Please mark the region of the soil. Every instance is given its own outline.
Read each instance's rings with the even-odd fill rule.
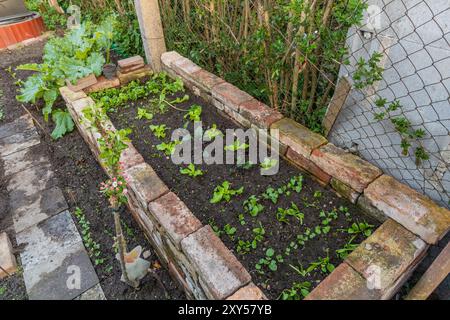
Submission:
[[[339,230],[348,228],[352,222],[365,221],[377,227],[378,223],[369,217],[362,215],[359,209],[330,190],[325,188],[305,175],[303,182],[303,190],[298,194],[294,192],[289,196],[281,196],[275,205],[267,199],[261,202],[266,208],[256,219],[245,213],[246,224],[242,226],[239,222],[237,214],[244,213],[243,202],[251,195],[260,195],[270,186],[279,187],[285,184],[293,177],[303,173],[281,159],[279,172],[272,176],[262,176],[258,165],[249,169],[239,168],[235,165],[195,165],[206,173],[202,176],[194,178],[180,174],[180,166],[176,165],[166,156],[154,147],[162,141],[155,137],[149,128],[149,124],[164,124],[169,128],[165,142],[169,141],[171,130],[183,127],[186,121],[183,117],[186,113],[170,108],[165,114],[156,114],[152,121],[136,120],[137,107],[152,105],[147,98],[119,108],[119,111],[110,113],[110,118],[118,129],[130,128],[134,131],[130,136],[135,146],[171,190],[176,193],[203,223],[215,225],[222,229],[227,223],[238,229],[233,238],[223,233],[221,237],[228,248],[232,250],[251,274],[254,282],[263,288],[268,298],[277,299],[283,290],[292,286],[294,282],[310,281],[314,287],[327,275],[321,272],[312,272],[310,276],[302,277],[294,271],[290,265],[306,267],[320,257],[325,258],[328,253],[332,263],[336,266],[342,261],[336,255],[335,250],[342,248],[351,237]],[[340,213],[338,219],[332,222],[330,233],[316,238],[307,243],[305,247],[292,252],[278,268],[276,272],[267,271],[262,275],[254,269],[260,258],[264,257],[267,248],[273,248],[276,254],[284,254],[285,248],[307,227],[313,228],[321,223],[320,210],[328,211],[346,206],[351,214],[351,219],[347,219],[344,214]],[[236,124],[218,113],[217,109],[188,91],[189,101],[178,105],[177,108],[186,110],[193,104],[202,105],[202,119],[204,130],[214,124],[223,132],[227,129],[237,128]],[[244,193],[234,198],[228,203],[210,204],[214,188],[226,180],[230,182],[233,189],[244,187]],[[257,249],[247,254],[236,254],[237,239],[252,240],[252,229],[258,227],[260,222],[266,233],[263,241]],[[293,201],[305,216],[303,226],[291,217],[289,224],[279,222],[275,216],[278,208],[288,208]],[[360,243],[365,238],[359,235],[353,243]],[[193,135],[193,126],[190,122],[187,128]],[[317,190],[321,192],[320,198],[313,197]]]
[[[157,300],[166,299],[185,299],[184,293],[172,279],[166,269],[158,267],[159,263],[148,242],[128,211],[123,212],[122,217],[125,235],[127,239],[129,250],[138,245],[143,246],[144,250],[150,250],[150,255],[148,259],[156,269],[156,273],[164,284],[165,289],[161,288],[155,278],[149,275],[143,279],[139,290],[134,290],[120,281],[121,271],[113,249],[114,224],[112,215],[109,210],[107,201],[99,191],[99,186],[107,177],[76,130],[56,141],[51,139],[50,134],[54,127],[53,123],[44,121],[38,106],[25,105],[40,125],[36,125],[40,134],[41,142],[40,146],[45,149],[57,178],[59,186],[63,192],[79,231],[82,231],[73,213],[77,207],[81,209],[90,223],[93,240],[100,244],[101,250],[101,257],[105,259],[104,263],[94,266],[107,299]],[[3,92],[3,102],[6,118],[0,124],[11,121],[26,113],[15,98],[18,87],[14,84],[17,79],[24,79],[31,73],[17,70],[14,78],[12,73],[4,69],[11,65],[13,70],[19,64],[41,61],[42,45],[38,44],[13,53],[0,53],[1,66],[0,73],[0,88]],[[22,278],[19,274],[4,280],[0,280],[0,299],[9,299],[14,297],[27,298]],[[7,197],[5,190],[6,181],[0,171],[0,198],[2,205]],[[6,222],[12,219],[6,209],[6,214],[2,214],[0,224],[0,231],[11,224]],[[53,108],[65,108],[64,102],[60,98]],[[16,237],[9,227],[11,240]],[[6,293],[2,296],[1,291],[4,286]]]

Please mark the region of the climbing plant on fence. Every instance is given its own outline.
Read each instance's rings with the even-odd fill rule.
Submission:
[[[222,76],[229,81],[287,115],[305,124],[315,131],[320,131],[322,118],[329,100],[333,93],[340,64],[345,62],[346,49],[345,44],[348,28],[362,20],[365,4],[359,0],[326,0],[322,1],[310,0],[286,0],[282,1],[268,0],[174,1],[160,1],[164,30],[168,47],[192,59],[197,63]]]

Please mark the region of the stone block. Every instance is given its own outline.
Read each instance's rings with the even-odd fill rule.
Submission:
[[[397,280],[404,274],[410,271],[424,255],[427,249],[428,245],[418,237],[393,220],[389,219],[384,223],[369,237],[358,246],[346,259],[346,263],[350,265],[368,281],[372,281],[373,286],[381,290],[382,295],[382,299],[390,299],[393,292],[392,288],[396,286]]]
[[[273,123],[282,119],[283,115],[279,112],[262,103],[255,99],[242,103],[239,107],[239,112],[242,116],[248,120],[254,125],[262,129],[269,129]]]
[[[337,147],[330,143],[316,149],[315,149],[311,155],[311,160],[333,177],[341,181],[355,190],[360,193],[373,181],[382,174],[381,170],[368,162],[355,155]]]
[[[217,85],[212,88],[212,97],[217,100],[221,103],[227,108],[236,112],[239,112],[239,106],[243,103],[253,100],[253,97],[229,83],[225,82]]]
[[[398,222],[412,232],[418,235],[428,243],[433,244],[437,243],[450,229],[450,211],[435,204],[432,200],[389,176],[383,175],[368,186],[364,193],[368,201],[387,216]]]
[[[319,181],[322,185],[326,185],[330,182],[331,176],[326,173],[311,161],[299,154],[289,147],[286,154],[286,158],[293,164],[303,170],[309,173]]]
[[[297,153],[301,155],[305,158],[309,159],[311,152],[315,149],[327,143],[327,140],[322,136],[310,130],[291,119],[284,118],[270,125],[271,136],[275,134],[274,131],[277,130],[279,131],[279,138],[281,142],[289,147]]]
[[[182,248],[187,257],[196,268],[205,293],[209,299],[224,299],[231,295],[239,289],[247,284],[251,281],[251,277],[246,270],[231,252],[214,233],[210,226],[208,225],[191,234],[181,241]]]
[[[261,290],[257,286],[252,283],[251,283],[246,286],[240,289],[232,295],[225,300],[267,300],[267,298]]]

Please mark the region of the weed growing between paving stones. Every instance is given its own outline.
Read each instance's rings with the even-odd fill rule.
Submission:
[[[194,127],[192,120],[201,120],[209,129],[204,133],[213,139],[236,125],[219,114],[217,110],[188,92],[188,98],[179,80],[172,82],[162,73],[140,83],[136,82],[127,85],[139,95],[127,94],[126,88],[110,89],[90,95],[108,114],[118,129],[133,129],[130,138],[135,146],[171,190],[177,194],[203,223],[209,223],[214,231],[237,256],[251,274],[255,283],[261,287],[270,298],[301,299],[335,268],[350,251],[367,236],[378,224],[371,219],[360,215],[356,207],[332,193],[281,160],[278,174],[271,176],[259,175],[259,167],[251,163],[236,165],[199,164],[177,165],[170,161],[171,150],[160,146],[173,144],[169,132],[177,128],[184,127],[193,135]],[[247,153],[246,141],[236,141],[224,147],[235,152],[241,149]],[[144,114],[142,108],[153,117],[138,116]],[[151,92],[140,88],[152,88]],[[177,101],[176,105],[167,101]]]

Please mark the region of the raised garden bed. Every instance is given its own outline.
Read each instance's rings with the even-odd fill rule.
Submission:
[[[121,92],[109,92],[102,105],[111,111],[115,108],[121,111],[109,113],[117,129],[131,127],[135,132],[131,137],[143,159],[132,145],[122,154],[129,190],[129,206],[165,263],[184,287],[189,297],[202,298],[263,298],[262,294],[251,282],[250,275],[269,297],[299,298],[316,285],[341,261],[336,255],[336,250],[344,248],[352,235],[346,235],[354,220],[366,220],[376,226],[375,220],[363,216],[360,209],[341,199],[308,178],[304,176],[300,187],[299,172],[282,161],[279,174],[272,177],[259,177],[259,168],[244,169],[233,166],[196,166],[206,174],[195,178],[180,175],[180,169],[158,150],[167,145],[161,145],[161,136],[157,139],[151,131],[162,132],[161,128],[149,129],[149,124],[178,128],[186,122],[184,111],[175,111],[166,105],[168,112],[160,114],[154,105],[164,105],[163,100],[173,101],[177,96],[166,95],[161,99],[161,88],[151,83],[142,91],[144,95],[137,94],[121,106],[115,102],[117,95],[123,99],[134,85]],[[282,119],[249,96],[174,53],[163,54],[163,64],[172,76],[181,76],[192,90],[205,100],[199,100],[191,94],[189,102],[177,103],[176,109],[185,110],[193,104],[202,106],[201,118],[207,126],[215,124],[220,129],[236,126],[220,116],[210,103],[242,125],[279,129],[283,155],[314,176],[323,185],[330,184],[335,190],[373,215],[388,220],[325,279],[307,298],[314,299],[385,299],[391,297],[426,253],[427,243],[434,243],[446,233],[450,224],[447,211],[389,177],[381,175],[381,171],[362,160],[327,143],[326,139],[314,134],[292,121]],[[98,135],[86,119],[83,111],[96,103],[82,94],[75,94],[63,89],[62,93],[81,133],[99,159]],[[211,204],[213,189],[225,181],[230,182],[232,190],[244,189],[228,203]],[[253,194],[265,208],[254,217],[244,212],[243,203]],[[262,196],[269,186],[282,188],[275,204]],[[256,240],[256,248],[241,256],[246,244],[238,241]],[[372,265],[381,273],[380,283],[369,285],[374,271]],[[418,202],[422,208],[422,219],[411,220]],[[228,247],[236,253],[238,261],[214,234],[212,230],[219,234]],[[102,126],[114,131],[114,125],[104,118]],[[260,238],[254,236],[262,230],[252,230],[262,226],[265,232]],[[145,92],[159,93],[155,102]],[[355,244],[364,238],[359,232],[353,240]],[[93,94],[99,101],[104,94]],[[201,222],[214,227],[201,227]],[[412,213],[408,211],[408,205],[414,209]],[[112,86],[106,84],[95,89]],[[123,84],[133,79],[129,76]],[[246,271],[238,260],[246,266]]]

